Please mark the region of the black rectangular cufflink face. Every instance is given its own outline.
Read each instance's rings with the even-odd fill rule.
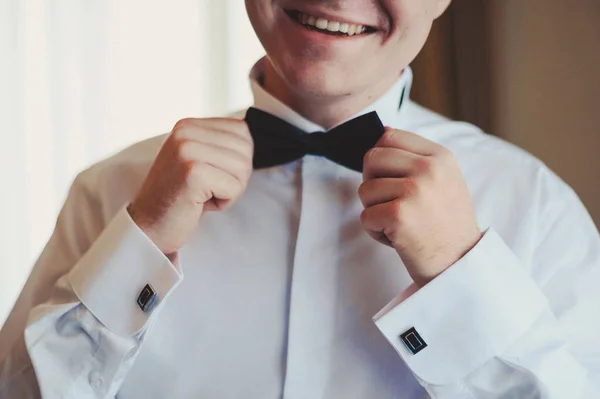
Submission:
[[[137,303],[140,308],[145,312],[150,311],[157,299],[157,294],[154,290],[150,284],[146,284],[146,286],[142,290],[139,295],[137,299]]]
[[[414,327],[412,327],[404,333],[400,335],[400,337],[412,354],[416,354],[428,346],[418,333]]]

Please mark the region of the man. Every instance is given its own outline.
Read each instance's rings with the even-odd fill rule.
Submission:
[[[600,377],[600,290],[600,237],[576,194],[534,157],[467,124],[451,122],[408,100],[411,78],[410,63],[422,47],[432,23],[448,6],[449,0],[246,0],[249,17],[268,54],[250,73],[256,104],[232,118],[186,119],[178,122],[170,134],[139,143],[81,173],[74,183],[51,237],[0,336],[0,398],[9,398],[325,398],[598,398]]]

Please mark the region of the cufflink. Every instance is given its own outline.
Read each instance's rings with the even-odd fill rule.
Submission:
[[[416,354],[428,346],[418,333],[414,327],[413,327],[408,330],[399,336],[407,347],[411,352],[412,354]]]
[[[146,312],[150,311],[155,303],[158,296],[157,294],[150,284],[146,284],[146,285],[142,290],[139,295],[137,299],[137,303],[139,307],[140,307],[142,311]]]

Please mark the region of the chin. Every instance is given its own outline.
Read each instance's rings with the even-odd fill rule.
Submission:
[[[288,58],[289,62],[283,62],[278,65],[274,65],[278,73],[284,80],[291,90],[302,97],[315,99],[322,98],[328,98],[345,96],[351,93],[357,89],[358,80],[348,78],[353,74],[346,68],[339,66],[340,63],[322,62],[311,60],[298,61],[298,58]]]

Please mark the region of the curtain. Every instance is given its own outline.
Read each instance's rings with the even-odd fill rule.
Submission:
[[[251,98],[247,77],[249,68],[264,53],[248,22],[242,0],[181,0],[170,2],[154,0],[0,0],[0,326],[5,320],[35,261],[52,231],[57,215],[72,181],[79,171],[137,141],[166,132],[181,118],[225,115],[250,104]]]
[[[426,107],[453,119],[471,122],[488,132],[497,131],[493,118],[493,111],[494,88],[492,84],[493,67],[491,46],[492,26],[493,21],[491,7],[493,2],[489,0],[453,0],[447,11],[435,21],[425,46],[412,65],[415,77],[411,94],[413,99]]]

